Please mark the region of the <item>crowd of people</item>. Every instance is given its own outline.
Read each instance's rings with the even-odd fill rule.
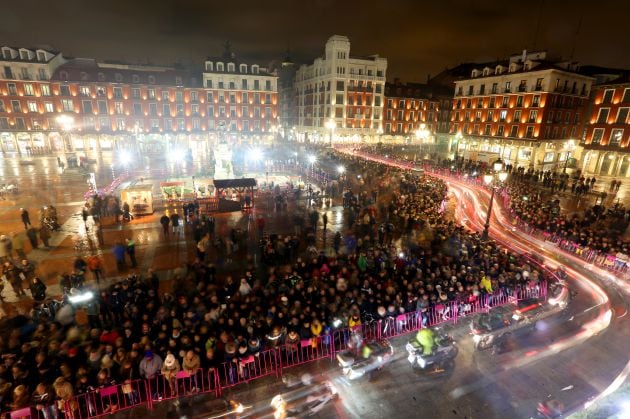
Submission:
[[[519,220],[549,236],[553,236],[570,244],[569,248],[579,252],[586,249],[610,255],[616,255],[618,260],[627,262],[630,254],[630,242],[624,236],[630,222],[630,208],[626,208],[622,202],[611,202],[607,198],[616,194],[619,190],[622,182],[616,179],[611,180],[609,184],[597,186],[597,177],[585,177],[579,169],[571,174],[562,171],[540,170],[507,164],[504,168],[509,174],[504,190],[510,198],[510,208]],[[454,160],[434,158],[429,165],[478,180],[489,168],[487,163],[461,158]],[[562,210],[558,193],[569,194],[570,190],[570,196],[579,198],[589,194],[594,197],[594,204],[585,210],[570,212]],[[404,151],[391,148],[385,153],[405,160]],[[366,149],[371,153],[377,153],[375,149]]]
[[[417,177],[383,166],[333,155],[334,162],[344,159],[347,170],[360,176],[346,185],[344,197],[346,226],[335,234],[333,243],[317,239],[322,230],[321,218],[315,208],[296,213],[290,235],[268,230],[264,223],[256,235],[263,264],[258,268],[247,258],[240,273],[219,273],[214,257],[200,248],[197,259],[176,270],[171,293],[160,292],[158,275],[150,270],[129,278],[98,293],[92,300],[76,304],[67,296],[64,305],[47,311],[25,312],[4,322],[0,340],[0,398],[4,412],[29,406],[47,413],[57,408],[75,408],[72,396],[135,379],[153,379],[161,374],[170,382],[177,370],[208,370],[224,363],[235,367],[243,358],[265,349],[297,344],[306,338],[324,345],[334,328],[360,325],[367,315],[383,319],[418,310],[426,313],[433,306],[455,300],[471,302],[483,295],[499,292],[509,293],[517,286],[535,287],[543,278],[543,272],[492,242],[483,242],[478,234],[470,233],[445,214],[446,183],[429,177]],[[253,238],[228,237],[235,232],[218,233],[201,218],[186,227],[188,236],[215,238],[239,243]]]

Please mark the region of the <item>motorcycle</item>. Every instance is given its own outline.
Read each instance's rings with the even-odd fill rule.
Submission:
[[[299,381],[289,374],[283,377],[283,381],[287,388],[292,390],[290,393],[274,396],[270,404],[276,414],[281,412],[288,417],[309,416],[315,415],[325,407],[329,402],[337,400],[339,396],[338,392],[334,385],[329,381],[313,384],[309,374],[304,374]]]
[[[410,340],[406,345],[406,349],[409,354],[407,358],[411,364],[413,369],[417,371],[435,373],[440,373],[452,368],[454,363],[454,359],[458,354],[458,348],[453,339],[448,336],[439,336],[436,340],[436,346],[430,355],[424,355],[422,346],[414,339]]]
[[[363,356],[360,349],[350,349],[337,354],[337,359],[342,369],[343,373],[348,379],[353,380],[357,379],[365,375],[371,376],[371,373],[375,370],[380,370],[386,364],[392,360],[393,356],[393,347],[387,339],[377,341],[364,344],[369,348],[369,355],[367,358]]]

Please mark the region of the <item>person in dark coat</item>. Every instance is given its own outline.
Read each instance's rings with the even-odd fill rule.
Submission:
[[[162,225],[164,236],[167,237],[169,236],[169,229],[170,219],[168,215],[166,214],[164,214],[160,219],[160,224]]]
[[[131,262],[131,266],[134,268],[137,267],[137,262],[135,254],[135,242],[131,239],[127,238],[126,241],[126,246],[127,246],[126,250],[129,256]]]
[[[35,228],[31,227],[27,229],[26,234],[33,249],[36,249],[38,246],[38,242],[37,231]]]
[[[114,246],[112,250],[112,252],[116,261],[117,265],[118,271],[121,272],[125,269],[126,266],[125,261],[125,255],[126,251],[125,247],[121,242],[117,242]]]
[[[30,289],[33,299],[38,302],[45,300],[46,296],[46,286],[39,277],[34,277],[31,282]]]
[[[29,214],[27,210],[23,208],[20,209],[21,213],[21,219],[24,224],[25,228],[25,230],[28,230],[28,227],[31,225],[30,218]]]

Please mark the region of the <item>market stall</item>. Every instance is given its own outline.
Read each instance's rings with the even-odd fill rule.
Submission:
[[[129,205],[130,211],[134,216],[151,214],[154,212],[153,203],[153,195],[152,191],[153,187],[151,184],[137,184],[121,190],[121,203],[126,203]]]

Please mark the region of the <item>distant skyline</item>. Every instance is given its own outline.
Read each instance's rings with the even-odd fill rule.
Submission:
[[[200,64],[205,57],[221,55],[228,39],[235,53],[244,59],[264,64],[284,58],[287,48],[296,63],[310,62],[323,53],[325,41],[334,34],[347,35],[352,43],[351,54],[361,56],[377,54],[388,59],[388,79],[423,82],[429,76],[463,62],[492,60],[527,50],[547,50],[551,55],[587,64],[630,69],[630,37],[627,33],[626,21],[630,11],[630,1],[545,0],[528,1],[514,0],[444,0],[432,2],[419,0],[395,0],[391,1],[281,0],[270,2],[247,0],[220,2],[213,0],[147,0],[92,2],[77,0],[43,2],[26,0],[19,2],[2,2],[0,9],[4,24],[0,26],[0,43],[13,46],[48,46],[63,52],[67,56],[168,65],[176,62]]]

